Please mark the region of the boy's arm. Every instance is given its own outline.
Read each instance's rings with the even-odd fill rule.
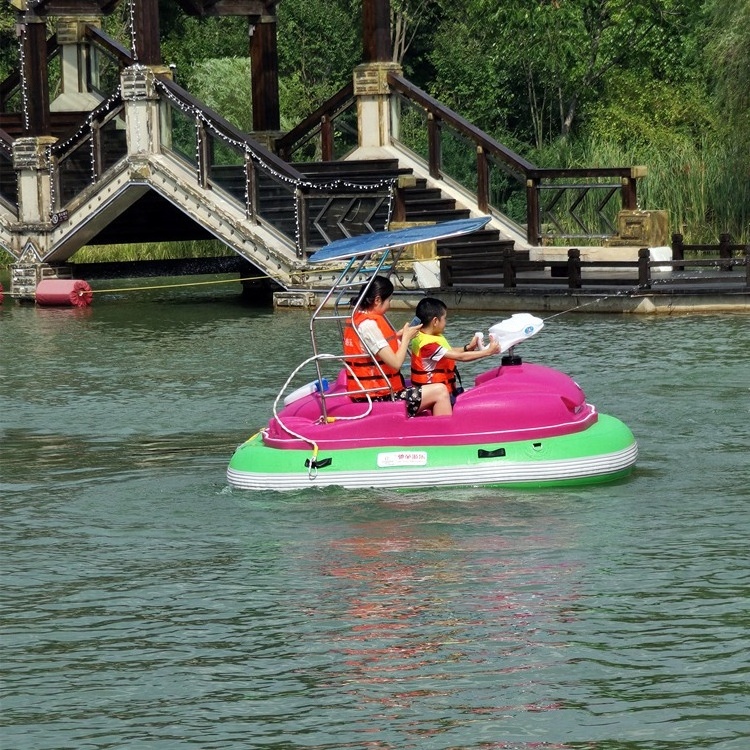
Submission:
[[[501,348],[498,342],[491,338],[489,346],[485,349],[478,349],[478,340],[475,335],[471,342],[462,348],[453,347],[446,349],[444,355],[446,358],[461,362],[468,362],[484,358],[501,352]]]

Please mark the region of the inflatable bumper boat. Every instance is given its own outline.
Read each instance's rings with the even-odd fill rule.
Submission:
[[[524,363],[514,352],[514,346],[543,328],[543,321],[529,314],[516,314],[489,331],[500,342],[505,356],[491,369],[482,373],[457,399],[450,417],[423,413],[409,419],[403,401],[352,401],[346,390],[347,362],[343,355],[317,354],[316,323],[337,320],[342,324],[352,312],[337,313],[339,304],[355,285],[395,267],[400,249],[411,243],[424,241],[425,233],[432,238],[478,230],[487,219],[470,219],[337,241],[312,256],[310,261],[346,260],[338,281],[312,316],[313,355],[292,373],[277,397],[269,424],[238,447],[230,461],[226,476],[230,485],[255,490],[294,490],[323,486],[402,488],[479,485],[517,487],[571,486],[612,481],[629,475],[637,460],[637,444],[630,429],[616,418],[598,412],[571,377],[542,365]],[[283,397],[303,366],[314,367],[316,379]],[[330,380],[324,374],[333,368]]]

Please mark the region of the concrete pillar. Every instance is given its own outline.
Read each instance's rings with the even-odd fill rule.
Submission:
[[[94,109],[102,102],[102,97],[89,89],[88,71],[91,71],[92,83],[95,87],[98,82],[98,66],[96,58],[98,54],[95,48],[88,44],[84,32],[86,25],[101,27],[101,17],[96,16],[88,17],[63,17],[58,19],[56,34],[60,46],[61,74],[61,92],[53,101],[50,106],[51,111],[88,111]]]
[[[362,18],[364,63],[356,67],[354,73],[354,93],[357,104],[358,128],[358,144],[360,150],[375,150],[390,145],[392,124],[391,117],[390,91],[387,81],[388,72],[402,73],[400,66],[391,60],[392,55],[390,36],[390,0],[363,0],[363,14]],[[363,159],[368,155],[362,154]]]
[[[160,151],[160,98],[155,86],[156,80],[155,71],[160,69],[135,64],[123,70],[121,75],[122,95],[125,106],[125,113],[128,154],[131,158],[144,157]]]
[[[16,138],[13,144],[13,164],[18,176],[18,195],[19,215],[17,224],[13,227],[11,251],[16,259],[11,269],[10,296],[19,300],[34,301],[37,284],[44,278],[53,278],[65,273],[65,269],[51,266],[43,260],[49,251],[50,235],[54,225],[51,214],[53,187],[50,180],[51,162],[49,148],[57,139],[50,136]]]
[[[50,214],[52,205],[50,180],[51,160],[48,149],[58,139],[50,136],[17,138],[13,143],[13,160],[18,179],[19,224],[40,228],[49,228]]]
[[[391,118],[390,91],[387,81],[388,72],[393,72],[400,75],[403,71],[397,63],[389,62],[373,62],[356,66],[354,73],[354,94],[357,104],[358,128],[358,141],[360,149],[377,149],[390,145],[391,133]]]

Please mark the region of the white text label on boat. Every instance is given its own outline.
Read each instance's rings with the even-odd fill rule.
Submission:
[[[422,466],[427,464],[427,453],[423,451],[398,451],[396,452],[378,453],[377,462],[378,467],[407,466]]]

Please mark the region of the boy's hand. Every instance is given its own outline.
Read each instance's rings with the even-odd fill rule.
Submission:
[[[485,350],[488,355],[499,353],[502,351],[500,344],[491,336],[489,346]]]
[[[464,349],[466,351],[474,351],[478,348],[479,344],[479,337],[475,334],[470,343],[465,346]]]

